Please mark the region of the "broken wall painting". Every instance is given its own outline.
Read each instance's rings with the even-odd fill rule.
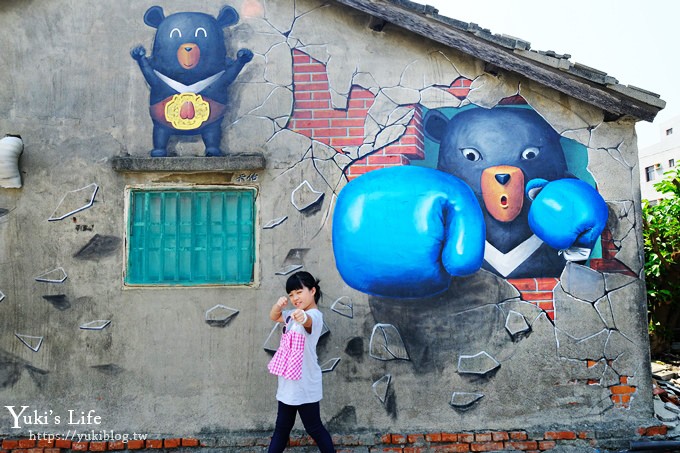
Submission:
[[[150,88],[150,113],[153,124],[153,149],[150,153],[152,157],[168,157],[168,143],[171,137],[177,135],[200,135],[205,143],[205,156],[223,156],[220,146],[222,138],[221,122],[229,106],[229,87],[244,67],[254,57],[250,49],[240,49],[235,60],[228,57],[223,28],[236,24],[240,17],[232,6],[224,6],[216,18],[205,13],[193,12],[180,12],[166,16],[161,6],[152,6],[144,14],[144,24],[156,29],[151,56],[147,57],[146,50],[142,45],[132,49],[131,56],[138,64]]]

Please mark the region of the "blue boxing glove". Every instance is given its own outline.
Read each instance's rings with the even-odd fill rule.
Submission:
[[[606,202],[596,190],[584,181],[577,179],[562,179],[550,182],[543,180],[530,180],[526,187],[527,194],[533,201],[528,214],[529,226],[538,237],[551,247],[560,250],[566,260],[575,261],[581,261],[588,258],[592,249],[606,225],[608,217],[608,208]]]
[[[334,211],[332,236],[336,265],[341,276],[350,287],[372,295],[397,298],[408,298],[432,296],[447,289],[452,276],[462,276],[476,272],[483,263],[485,239],[485,224],[480,206],[472,190],[461,180],[447,173],[424,167],[401,166],[372,171],[348,183],[339,194]]]

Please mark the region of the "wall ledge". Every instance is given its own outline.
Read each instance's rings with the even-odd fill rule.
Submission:
[[[230,153],[224,156],[218,157],[146,157],[125,155],[112,157],[111,162],[112,168],[116,171],[121,173],[144,172],[166,172],[179,173],[202,172],[231,172],[241,170],[260,170],[265,168],[266,162],[263,154],[258,152],[250,153]]]

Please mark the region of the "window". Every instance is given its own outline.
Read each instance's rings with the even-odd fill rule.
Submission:
[[[669,159],[669,168],[675,167],[675,159]]]
[[[646,177],[646,181],[648,182],[654,180],[655,178],[655,168],[654,166],[650,166],[645,168]]]
[[[665,132],[667,136],[672,135],[673,133],[673,128],[667,128]]]
[[[129,189],[128,204],[127,249],[125,283],[131,285],[246,285],[253,282],[255,253],[255,189],[192,188],[191,190],[134,188]]]

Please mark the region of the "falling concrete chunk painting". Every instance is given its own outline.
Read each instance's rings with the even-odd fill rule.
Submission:
[[[341,360],[341,358],[332,358],[320,364],[320,366],[322,373],[326,373],[334,371],[337,366]]]
[[[268,352],[272,352],[273,353],[277,351],[280,343],[280,339],[282,332],[283,327],[282,323],[276,323],[272,328],[270,332],[263,345],[263,349]]]
[[[301,212],[310,209],[320,203],[325,193],[314,189],[306,179],[291,192],[291,202],[296,209]]]
[[[510,311],[508,314],[505,326],[507,331],[511,335],[513,339],[519,338],[530,331],[530,327],[527,322],[525,317],[521,314],[515,311]]]
[[[97,184],[93,183],[84,187],[66,193],[59,202],[55,210],[48,219],[48,221],[58,221],[89,208],[94,204],[96,195],[99,188]]]
[[[50,283],[63,283],[68,277],[65,270],[61,267],[48,271],[36,277],[35,276],[35,280],[39,282]]]
[[[487,375],[500,367],[501,365],[497,360],[492,357],[485,351],[482,351],[473,355],[461,355],[458,360],[458,373],[463,374]]]
[[[334,301],[331,306],[331,310],[339,314],[348,318],[353,318],[353,306],[351,298],[347,296],[342,296]]]
[[[35,336],[24,334],[15,333],[16,338],[20,340],[23,344],[34,352],[38,352],[40,348],[43,343],[44,337],[40,336]]]
[[[101,331],[102,330],[106,328],[111,324],[111,320],[94,320],[80,325],[80,329],[85,330]]]
[[[22,184],[21,173],[19,167],[19,161],[24,149],[24,145],[20,136],[14,135],[8,135],[0,139],[0,188],[21,188]]]
[[[221,304],[219,304],[207,310],[205,314],[205,319],[206,323],[212,326],[223,327],[227,325],[233,318],[239,314],[239,310],[234,309]]]
[[[5,299],[6,295],[1,291],[0,292],[0,302],[1,302]]]
[[[373,329],[370,340],[370,344],[369,348],[371,357],[376,359],[385,361],[394,360],[410,360],[409,356],[402,339],[396,327],[390,324],[376,324]]]
[[[465,411],[469,410],[480,400],[485,396],[481,393],[461,392],[454,392],[451,398],[450,405],[459,411]]]
[[[375,395],[377,396],[381,403],[385,404],[389,391],[392,378],[391,374],[387,374],[376,381],[372,384],[372,389]]]
[[[287,220],[288,216],[284,216],[277,218],[273,219],[266,223],[263,227],[263,229],[272,229],[280,225]]]

